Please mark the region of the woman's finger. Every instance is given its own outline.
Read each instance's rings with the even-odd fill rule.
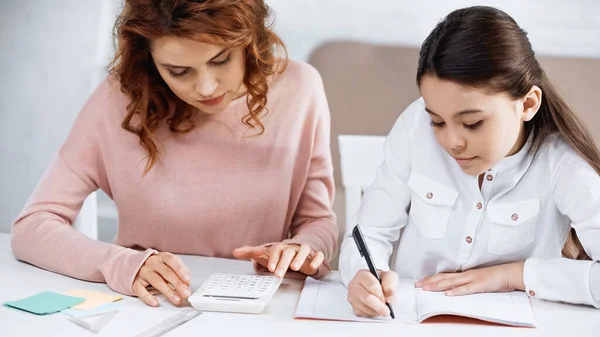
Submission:
[[[283,277],[288,269],[293,259],[296,255],[296,249],[293,247],[289,246],[285,249],[284,249],[279,260],[278,264],[276,268],[275,275],[279,277]]]
[[[268,259],[268,266],[267,266],[270,272],[275,272],[277,266],[283,249],[287,248],[287,245],[283,244],[278,244],[271,246],[268,251],[269,258]]]
[[[148,305],[153,307],[157,307],[159,304],[158,300],[153,295],[148,292],[146,288],[139,279],[136,279],[136,281],[134,281],[132,289],[135,295],[141,300]]]
[[[309,246],[305,244],[302,244],[299,250],[291,264],[291,268],[292,270],[297,271],[303,266],[311,250]]]
[[[245,246],[234,249],[232,253],[235,258],[239,259],[250,260],[254,252],[255,247],[248,246]]]
[[[189,285],[191,281],[191,274],[188,269],[180,258],[170,253],[167,253],[162,256],[164,263],[174,271],[177,275],[179,279],[183,281],[187,285]],[[174,285],[176,284],[171,284]]]
[[[310,264],[310,266],[313,270],[317,270],[321,265],[324,261],[324,256],[323,252],[320,251],[316,253],[312,260]]]
[[[233,253],[234,257],[238,259],[247,260],[264,261],[262,264],[266,266],[266,262],[269,257],[267,251],[270,247],[260,246],[253,247],[249,246],[245,246],[243,247],[234,249]]]
[[[181,298],[174,289],[170,287],[162,276],[155,271],[148,274],[145,278],[153,287],[159,291],[169,299],[173,304],[177,305],[181,303]]]
[[[184,281],[180,279],[179,275],[167,264],[159,265],[156,269],[160,276],[177,291],[182,298],[187,299],[191,295],[191,291],[188,286]]]

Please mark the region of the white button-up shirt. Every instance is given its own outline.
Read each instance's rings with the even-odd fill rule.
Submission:
[[[600,260],[600,176],[558,136],[549,137],[536,156],[528,155],[529,142],[517,153],[502,160],[486,172],[480,189],[477,176],[467,175],[436,141],[422,97],[411,104],[399,117],[386,139],[384,147],[384,161],[378,169],[375,181],[365,192],[356,222],[360,225],[377,268],[384,270],[393,269],[400,277],[417,279],[442,272],[453,272],[525,260],[524,279],[527,295],[542,299],[592,305],[600,309],[600,264],[589,261],[579,261],[562,258],[561,250],[571,227],[575,228],[581,243],[592,260]],[[348,228],[342,244],[339,267],[343,283],[348,284],[359,269],[366,269]]]

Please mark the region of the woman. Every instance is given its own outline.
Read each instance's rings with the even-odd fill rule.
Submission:
[[[127,0],[116,24],[117,48],[108,79],[100,85],[82,109],[66,141],[13,226],[12,249],[17,259],[75,278],[106,283],[117,292],[140,297],[147,304],[157,307],[158,301],[149,291],[152,287],[178,305],[190,295],[190,273],[175,253],[255,260],[256,268],[262,267],[281,277],[288,271],[318,278],[329,271],[327,260],[334,255],[337,232],[332,205],[334,187],[329,140],[330,116],[320,75],[307,64],[287,60],[284,45],[268,26],[269,8],[261,1],[209,0],[205,1]],[[119,215],[119,229],[114,244],[94,241],[75,231],[71,226],[86,196],[100,188],[115,201]]]

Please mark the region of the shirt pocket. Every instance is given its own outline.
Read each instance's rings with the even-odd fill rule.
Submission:
[[[411,203],[409,216],[423,237],[433,239],[440,239],[444,237],[447,227],[451,211],[458,195],[458,192],[442,184],[430,179],[419,173],[413,172],[408,181],[408,185],[411,190]]]
[[[487,214],[490,222],[488,242],[488,252],[494,254],[507,254],[514,253],[522,249],[533,241],[535,236],[535,230],[537,219],[540,209],[540,204],[539,199],[535,198],[517,202],[488,206]]]

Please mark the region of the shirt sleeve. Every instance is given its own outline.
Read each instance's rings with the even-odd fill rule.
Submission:
[[[357,216],[356,222],[360,227],[376,267],[381,270],[390,270],[389,260],[393,250],[393,243],[399,239],[401,229],[406,226],[408,218],[408,208],[410,204],[410,191],[407,183],[411,169],[410,161],[411,155],[410,130],[416,113],[412,110],[419,109],[416,101],[402,113],[387,136],[384,145],[384,160],[377,170],[375,181],[365,190]],[[339,267],[342,282],[347,285],[359,270],[367,268],[367,264],[361,256],[352,237],[352,228],[347,228],[341,247]]]
[[[592,265],[590,275],[590,287],[592,292],[592,296],[594,301],[594,305],[596,308],[600,308],[600,263],[596,262]]]
[[[528,296],[546,300],[589,305],[599,308],[600,283],[598,265],[595,261],[600,260],[600,175],[582,158],[572,152],[567,152],[560,161],[553,180],[554,196],[559,211],[571,220],[571,225],[575,230],[580,241],[586,252],[593,259],[585,261],[564,258],[552,259],[530,258],[526,260],[524,268],[524,282]]]

